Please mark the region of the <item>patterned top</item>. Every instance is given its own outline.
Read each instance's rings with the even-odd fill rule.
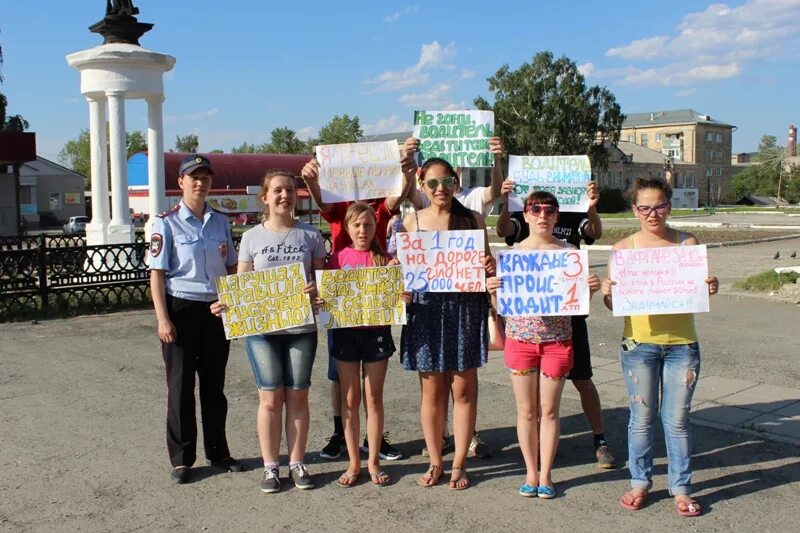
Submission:
[[[518,341],[535,344],[539,344],[551,342],[570,340],[572,336],[571,316],[528,316],[526,317],[506,317],[506,336]]]

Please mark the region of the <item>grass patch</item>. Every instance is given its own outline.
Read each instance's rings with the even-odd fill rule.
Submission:
[[[733,284],[734,288],[748,291],[761,292],[769,292],[778,290],[785,284],[795,283],[798,278],[800,278],[800,273],[792,272],[778,274],[774,270],[769,270],[749,277],[743,280],[738,281]]]

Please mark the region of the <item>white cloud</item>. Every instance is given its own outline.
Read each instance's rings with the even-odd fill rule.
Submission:
[[[422,93],[404,94],[398,100],[409,107],[430,109],[443,107],[450,104],[448,96],[453,86],[445,83],[439,83],[430,88],[429,90]]]
[[[317,136],[317,128],[313,126],[306,126],[296,131],[297,138],[303,141],[307,141],[311,138]]]
[[[426,84],[430,79],[429,70],[453,68],[448,62],[456,55],[457,51],[454,42],[443,47],[438,41],[434,41],[429,44],[422,44],[419,59],[416,64],[401,70],[395,70],[385,71],[374,78],[364,81],[365,84],[374,86],[374,92],[382,92],[395,91]]]
[[[475,77],[476,73],[474,70],[466,69],[465,69],[461,71],[459,78],[460,82],[462,80],[470,79]]]
[[[218,108],[213,108],[208,110],[182,115],[168,115],[164,116],[164,122],[168,123],[185,122],[194,122],[204,120],[212,117],[218,114],[219,110]]]
[[[421,7],[419,4],[413,4],[415,5],[411,5],[407,6],[404,10],[404,13],[407,14],[415,13],[419,11]]]
[[[800,17],[800,2],[796,0],[748,0],[734,7],[724,3],[713,3],[703,11],[687,13],[672,35],[668,33],[636,39],[606,51],[605,56],[636,62],[656,63],[649,68],[630,65],[623,67],[602,69],[591,63],[581,65],[580,69],[586,76],[616,78],[626,84],[639,86],[676,84],[687,85],[737,77],[745,71],[747,64],[757,60],[790,60],[800,58],[800,29],[797,22]]]
[[[401,121],[396,114],[388,117],[380,119],[374,124],[364,124],[362,127],[365,136],[368,135],[374,135],[384,133],[407,131],[411,131],[413,128],[413,124],[409,121]]]
[[[384,17],[383,18],[384,22],[389,23],[393,23],[400,19],[400,12],[395,12],[391,14]]]
[[[675,95],[677,97],[682,98],[686,97],[691,96],[697,93],[697,89],[695,88],[689,88],[676,92]]]

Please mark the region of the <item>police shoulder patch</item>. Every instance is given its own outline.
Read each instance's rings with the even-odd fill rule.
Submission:
[[[151,257],[158,257],[161,252],[163,248],[163,239],[162,235],[157,233],[153,233],[151,237],[150,246],[149,250]]]

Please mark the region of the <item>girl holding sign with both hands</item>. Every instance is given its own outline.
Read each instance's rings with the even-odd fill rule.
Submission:
[[[257,416],[257,430],[264,463],[264,472],[260,484],[262,492],[273,493],[280,491],[279,458],[284,409],[290,476],[298,489],[312,489],[314,485],[305,465],[304,460],[310,421],[308,399],[311,374],[317,347],[317,326],[313,323],[265,334],[246,337],[246,352],[252,368],[259,397]],[[323,239],[318,229],[293,217],[297,197],[294,179],[290,171],[275,169],[267,172],[264,178],[260,198],[265,206],[263,222],[242,234],[237,272],[241,273],[298,262],[303,264],[307,282],[303,292],[314,296],[316,291],[313,272],[323,268],[326,255]],[[212,313],[219,315],[225,310],[225,305],[216,301],[211,307]]]
[[[626,316],[620,358],[630,400],[630,417],[628,432],[631,489],[620,498],[620,506],[637,511],[645,505],[652,483],[653,447],[653,424],[660,407],[669,464],[668,469],[669,492],[673,496],[678,513],[683,516],[698,516],[703,508],[691,495],[691,434],[689,422],[690,404],[700,371],[700,353],[692,313],[677,314]],[[632,192],[633,211],[642,229],[613,246],[613,250],[683,246],[699,244],[694,235],[668,228],[667,221],[671,208],[671,187],[662,180],[636,178]],[[607,278],[602,285],[605,306],[613,310],[612,292],[613,280]],[[716,277],[707,277],[709,296],[718,293],[719,283]]]
[[[510,374],[517,407],[517,433],[527,472],[526,479],[519,489],[519,495],[551,499],[556,495],[551,473],[560,434],[559,408],[565,378],[572,367],[573,356],[571,316],[510,316],[505,318],[506,341],[504,351],[504,360]],[[550,250],[575,249],[574,245],[561,241],[552,235],[559,213],[557,198],[548,192],[538,191],[529,195],[524,204],[524,216],[531,234],[515,246],[515,250]],[[487,279],[487,287],[496,306],[496,292],[503,284],[499,277]],[[592,273],[588,279],[590,295],[600,289],[600,278]],[[541,465],[536,464],[541,457]]]

